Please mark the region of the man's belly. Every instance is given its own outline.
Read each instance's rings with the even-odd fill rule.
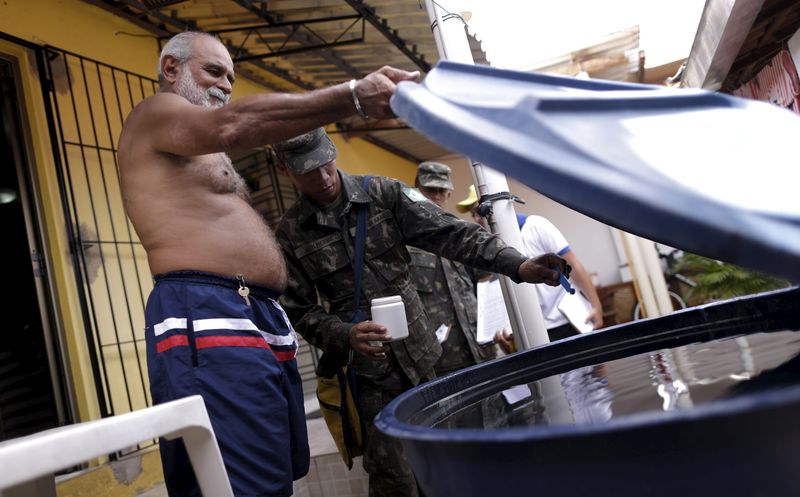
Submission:
[[[287,280],[285,263],[281,251],[270,234],[265,232],[259,236],[251,230],[250,232],[220,233],[213,230],[207,230],[192,234],[188,234],[158,243],[147,251],[150,268],[153,274],[160,274],[173,271],[188,270],[203,271],[230,277],[241,274],[247,282],[258,284],[279,291],[283,291]]]

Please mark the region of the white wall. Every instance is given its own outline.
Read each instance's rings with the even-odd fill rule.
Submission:
[[[800,29],[789,39],[788,44],[788,49],[790,52],[793,60],[799,72],[800,72]]]
[[[619,269],[620,264],[609,227],[547,198],[513,179],[508,178],[510,191],[527,201],[526,205],[516,204],[515,208],[518,213],[540,215],[547,218],[556,225],[568,240],[574,252],[590,273],[596,272],[601,286],[609,285],[621,281]],[[472,221],[469,213],[463,214],[456,212],[455,204],[466,197],[468,188],[473,183],[468,161],[462,157],[453,155],[436,159],[441,162],[450,165],[453,171],[454,192],[447,206],[449,210],[464,219]]]

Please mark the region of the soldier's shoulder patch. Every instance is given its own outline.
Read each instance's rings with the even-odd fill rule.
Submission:
[[[403,192],[406,197],[410,200],[414,202],[429,201],[417,188],[403,187]]]

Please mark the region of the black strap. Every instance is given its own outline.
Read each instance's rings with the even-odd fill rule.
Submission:
[[[358,207],[355,245],[353,266],[355,279],[354,290],[353,314],[351,322],[356,323],[364,321],[366,317],[365,313],[360,309],[361,285],[366,238],[367,216],[369,209],[369,204],[367,203]],[[350,350],[347,367],[338,371],[337,376],[340,389],[341,401],[341,413],[344,445],[349,457],[348,468],[352,467],[353,450],[355,443],[351,436],[351,423],[361,421],[350,419],[347,409],[347,388],[349,387],[356,406],[358,406],[355,372],[353,365],[353,350]],[[364,176],[363,187],[367,193],[372,176]]]
[[[353,266],[355,279],[354,290],[353,314],[350,322],[357,323],[366,320],[366,314],[360,309],[361,283],[363,268],[363,262],[365,247],[367,220],[367,216],[370,204],[366,203],[358,207],[355,245]],[[363,180],[363,188],[368,194],[369,183],[373,176],[365,176]]]
[[[496,192],[498,193],[481,195],[477,209],[477,213],[482,217],[486,218],[491,212],[493,203],[499,200],[510,200],[522,204],[526,204],[525,200],[508,192]]]

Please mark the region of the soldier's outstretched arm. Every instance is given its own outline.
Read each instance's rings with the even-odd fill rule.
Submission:
[[[409,188],[398,181],[382,177],[379,181],[374,181],[372,187],[384,190],[377,196],[386,202],[385,207],[394,211],[394,219],[401,231],[404,243],[477,268],[505,275],[517,282],[521,281],[517,270],[527,258],[514,248],[506,245],[500,238],[488,232],[476,224],[464,221],[441,209],[421,195],[418,191]]]

